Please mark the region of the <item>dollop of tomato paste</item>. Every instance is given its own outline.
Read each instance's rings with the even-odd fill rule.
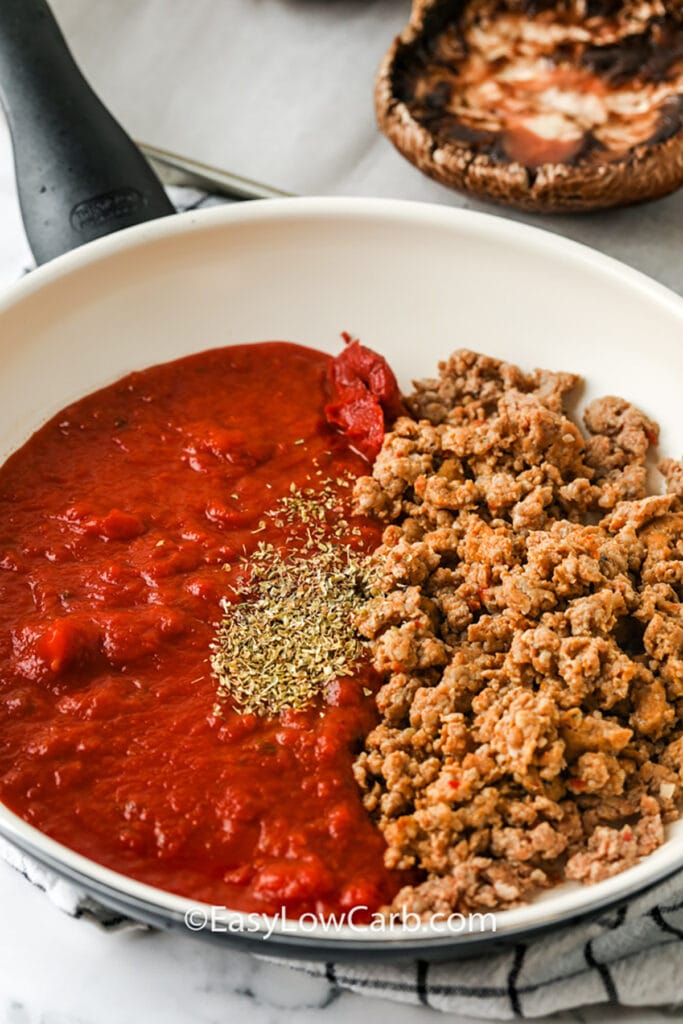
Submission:
[[[325,408],[325,414],[328,422],[340,427],[351,445],[372,463],[382,447],[385,431],[405,409],[396,378],[385,358],[344,333],[345,348],[330,364],[329,379],[332,396]]]

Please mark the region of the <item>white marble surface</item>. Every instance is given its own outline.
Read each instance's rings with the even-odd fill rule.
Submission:
[[[420,176],[375,132],[370,95],[373,71],[391,36],[406,19],[408,0],[174,0],[54,0],[54,7],[85,71],[113,111],[137,137],[300,192],[392,195],[460,204],[464,201]],[[102,933],[89,923],[68,919],[8,867],[0,864],[0,1024],[178,1024],[249,1019],[252,1024],[349,1024],[386,1014],[396,1023],[438,1021],[465,1024],[466,1019],[336,992],[328,983],[184,936],[156,933]],[[640,209],[580,218],[552,218],[540,222],[628,261],[680,291],[683,287],[683,193]],[[10,155],[5,133],[0,129],[0,286],[8,284],[27,257],[12,189]],[[683,1016],[680,1011],[620,1011],[604,1007],[565,1015],[555,1020],[649,1024]]]

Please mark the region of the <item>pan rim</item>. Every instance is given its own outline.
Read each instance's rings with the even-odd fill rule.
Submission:
[[[358,219],[375,223],[391,223],[481,235],[540,251],[559,262],[583,263],[598,275],[627,285],[683,322],[683,299],[646,275],[584,245],[542,229],[490,214],[403,200],[335,197],[310,197],[278,199],[222,206],[147,222],[84,245],[35,270],[0,295],[0,316],[22,302],[39,301],[42,290],[122,253],[175,238],[249,223]],[[392,955],[444,951],[451,953],[496,942],[517,940],[545,928],[562,926],[579,917],[599,913],[642,892],[683,867],[683,836],[678,853],[667,845],[627,871],[590,887],[570,891],[554,898],[561,908],[543,913],[543,900],[496,915],[497,929],[476,935],[426,934],[377,938],[374,934],[340,932],[333,935],[318,931],[275,933],[267,948],[311,957],[325,952],[345,950]],[[0,835],[107,901],[128,905],[132,911],[171,925],[183,925],[182,917],[188,908],[207,905],[144,884],[102,866],[44,835],[0,804]],[[261,933],[248,934],[252,945],[263,942]],[[217,939],[231,939],[229,934],[217,933]]]

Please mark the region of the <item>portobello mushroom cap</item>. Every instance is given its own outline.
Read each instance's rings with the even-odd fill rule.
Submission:
[[[560,0],[414,0],[410,23],[387,52],[377,76],[375,96],[378,125],[406,158],[442,184],[505,204],[541,212],[580,211],[625,205],[664,196],[683,184],[683,0]]]

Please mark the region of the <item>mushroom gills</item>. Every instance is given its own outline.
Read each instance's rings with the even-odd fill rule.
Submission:
[[[534,209],[586,209],[638,201],[671,191],[683,182],[683,21],[661,1],[615,3],[611,0],[580,0],[550,4],[473,0],[469,3],[417,0],[409,28],[396,40],[379,73],[376,95],[379,123],[403,154],[443,183]]]

